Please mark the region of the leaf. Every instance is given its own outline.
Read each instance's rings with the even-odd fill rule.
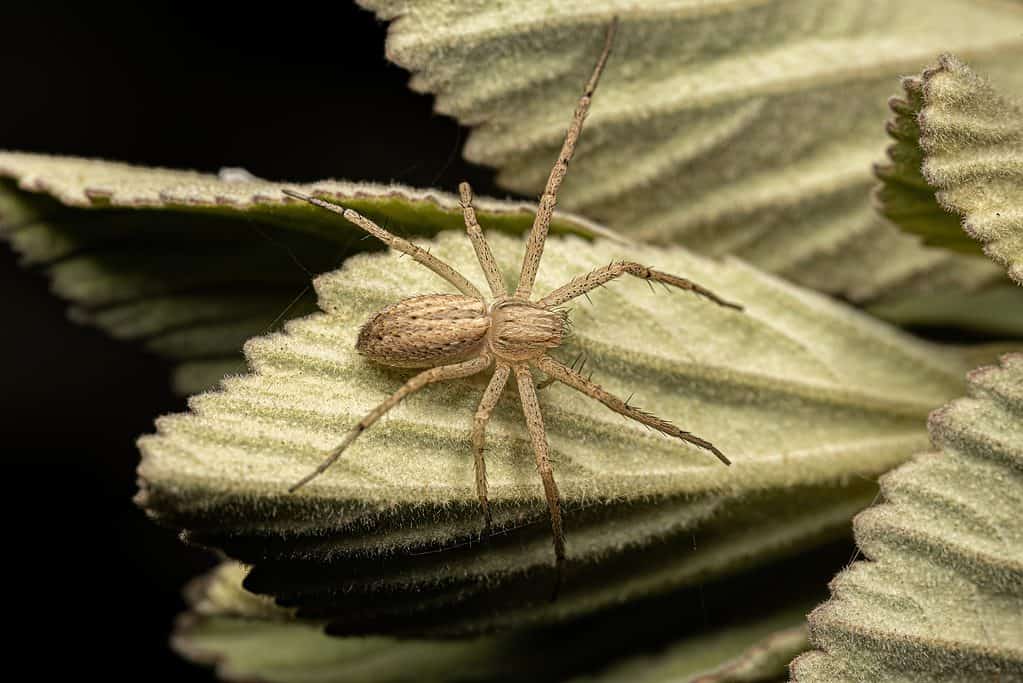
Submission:
[[[386,46],[389,58],[412,72],[411,88],[436,94],[436,110],[474,128],[464,149],[467,160],[498,168],[498,183],[529,197],[539,194],[612,15],[619,15],[622,25],[559,203],[629,235],[649,242],[681,244],[710,255],[730,253],[801,284],[858,301],[937,287],[975,288],[1001,279],[997,268],[979,259],[927,248],[878,217],[869,204],[870,168],[885,138],[878,124],[886,115],[885,101],[897,76],[918,69],[942,50],[961,52],[1010,85],[1023,84],[1018,62],[1023,46],[1023,5],[965,0],[848,0],[826,3],[630,0],[495,3],[392,0],[359,0],[391,25]]]
[[[240,348],[246,339],[276,329],[283,320],[317,310],[309,280],[317,273],[335,269],[348,255],[381,246],[340,218],[321,209],[285,201],[281,187],[299,188],[338,200],[402,232],[429,236],[446,229],[464,230],[458,199],[448,194],[405,187],[326,181],[304,186],[260,180],[233,182],[197,172],[147,168],[94,160],[0,151],[0,233],[21,255],[24,264],[46,270],[56,293],[72,302],[71,319],[102,328],[116,338],[142,341],[148,348],[177,362],[175,385],[181,393],[192,393],[215,385],[221,377],[246,370]],[[534,208],[524,203],[478,199],[480,218],[492,229],[521,233],[531,226]],[[561,214],[555,221],[554,231],[607,236],[611,233],[581,218]]]
[[[245,569],[227,562],[189,589],[191,611],[179,619],[172,644],[181,655],[198,663],[216,664],[219,676],[225,680],[281,682],[387,683],[393,681],[565,680],[564,675],[600,662],[594,648],[616,652],[643,648],[636,636],[649,629],[649,610],[631,611],[595,625],[576,624],[555,630],[507,634],[467,640],[411,640],[382,637],[334,638],[325,635],[317,624],[293,620],[287,612],[244,591],[240,585]],[[683,640],[660,653],[626,658],[602,673],[573,680],[594,682],[627,680],[643,683],[658,681],[716,683],[768,680],[783,676],[789,659],[807,645],[802,609],[791,609],[739,626],[733,625]]]
[[[744,625],[682,641],[657,656],[635,656],[597,675],[573,679],[578,682],[607,683],[627,680],[636,683],[748,683],[779,680],[787,673],[788,661],[808,641],[802,609],[793,609],[763,620],[749,622]]]
[[[223,390],[192,398],[190,414],[160,418],[157,435],[141,438],[140,501],[154,518],[253,566],[246,587],[300,608],[301,616],[327,620],[334,633],[462,634],[561,620],[747,567],[835,536],[874,495],[873,478],[927,446],[924,418],[933,406],[961,392],[967,367],[959,353],[916,340],[850,309],[733,260],[711,262],[677,248],[636,247],[570,238],[549,241],[536,288],[541,293],[614,258],[629,257],[691,278],[748,307],[744,315],[691,296],[652,294],[644,282],[618,281],[573,308],[573,337],[556,354],[567,361],[584,351],[601,385],[717,443],[736,463],[728,469],[707,454],[649,432],[560,385],[545,390],[541,399],[566,512],[569,560],[563,594],[551,603],[552,554],[546,510],[522,416],[513,391],[499,405],[488,433],[488,469],[498,534],[482,541],[467,431],[486,378],[431,387],[414,396],[366,433],[330,471],[293,496],[286,489],[318,463],[346,429],[400,385],[409,372],[373,366],[353,350],[357,329],[375,310],[406,296],[449,289],[436,275],[391,255],[359,255],[315,281],[322,313],[287,323],[285,332],[249,341],[245,349],[254,374],[225,380]],[[444,232],[429,248],[477,283],[484,283],[466,238]],[[517,272],[524,241],[492,233],[494,252],[509,281]]]
[[[1023,339],[1023,290],[1010,283],[976,292],[966,292],[955,289],[940,289],[930,293],[918,293],[884,299],[867,307],[868,312],[883,319],[901,326],[911,326],[921,328],[952,328],[965,329],[998,336]]]
[[[933,412],[928,423],[937,452],[919,456],[881,479],[884,502],[863,512],[854,520],[857,542],[867,560],[855,563],[832,581],[832,599],[810,614],[811,642],[819,649],[803,655],[792,664],[795,681],[871,680],[912,681],[1019,680],[1023,677],[1023,530],[1018,513],[1023,505],[1023,354],[1005,354],[999,366],[985,367],[970,373],[969,395]]]
[[[879,166],[876,171],[883,184],[875,191],[882,211],[906,230],[919,234],[929,243],[969,253],[978,251],[978,241],[986,255],[1007,268],[1010,278],[1023,285],[1023,106],[1002,96],[996,88],[951,54],[943,54],[935,66],[914,77],[904,79],[905,99],[892,98],[890,105],[895,114],[888,131],[896,141],[888,150],[889,163]]]

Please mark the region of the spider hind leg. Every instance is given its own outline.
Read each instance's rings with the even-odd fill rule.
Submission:
[[[548,440],[534,385],[534,380],[527,364],[515,366],[515,373],[521,399],[522,407],[536,459],[537,470],[541,478],[549,510],[555,555],[555,583],[551,600],[556,598],[563,580],[566,555],[565,550],[565,539],[562,518],[560,496],[551,465]]]
[[[730,465],[731,461],[712,443],[696,435],[681,429],[670,422],[633,406],[605,390],[597,384],[547,355],[543,355],[536,362],[538,367],[549,376],[598,401],[615,412],[669,436],[677,438],[712,453],[725,465]]]
[[[484,519],[484,535],[488,535],[492,526],[492,516],[489,505],[484,455],[485,437],[486,426],[508,380],[510,373],[510,366],[499,362],[480,402],[475,415],[471,439],[473,449],[477,495],[480,502]]]

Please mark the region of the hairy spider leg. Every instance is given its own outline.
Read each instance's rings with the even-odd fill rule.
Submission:
[[[478,222],[473,204],[473,197],[472,190],[468,182],[463,182],[459,184],[460,201],[467,232],[482,270],[487,280],[494,298],[498,298],[506,296],[505,284],[488,243]]]
[[[618,25],[618,18],[614,17],[608,27],[602,52],[581,97],[578,102],[558,157],[550,172],[545,189],[540,199],[528,241],[515,294],[516,298],[526,299],[530,298],[546,240],[559,189],[566,174],[592,100],[593,95],[610,53]]]
[[[493,411],[497,404],[509,378],[510,372],[510,365],[498,362],[495,370],[479,404],[474,417],[471,441],[473,449],[477,495],[481,505],[484,518],[484,535],[488,535],[492,525],[492,516],[489,505],[484,455],[486,427]]]
[[[635,262],[617,261],[573,279],[568,283],[554,290],[538,301],[540,304],[549,307],[558,306],[580,296],[584,296],[590,291],[626,274],[648,281],[655,281],[693,292],[708,299],[721,306],[741,311],[744,309],[741,305],[726,301],[707,289],[687,279],[652,269]]]
[[[711,452],[726,465],[731,465],[730,460],[710,442],[690,433],[680,429],[668,421],[629,405],[627,402],[611,394],[595,383],[549,356],[545,355],[536,360],[537,367],[551,377],[600,402],[615,412],[668,435],[679,439]]]
[[[549,511],[555,554],[555,567],[556,577],[552,600],[556,598],[563,578],[565,561],[565,537],[563,527],[559,491],[553,475],[550,459],[549,446],[542,415],[534,386],[534,380],[528,365],[523,364],[515,366],[515,374],[527,427],[535,455],[537,471],[541,478]]]
[[[338,446],[334,448],[316,469],[289,488],[289,492],[293,492],[321,474],[337,461],[346,448],[359,436],[390,410],[399,404],[403,399],[430,384],[442,381],[467,377],[478,373],[489,367],[494,358],[488,354],[483,354],[475,358],[461,363],[429,368],[413,377],[359,421],[343,438]]]
[[[284,194],[339,214],[349,221],[394,249],[411,257],[450,283],[463,294],[483,300],[482,293],[462,275],[449,265],[434,256],[424,249],[383,229],[374,222],[351,209],[289,189],[282,189]]]

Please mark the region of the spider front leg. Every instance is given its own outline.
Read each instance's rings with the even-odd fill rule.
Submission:
[[[551,307],[557,306],[587,293],[625,274],[649,281],[655,281],[693,292],[722,306],[742,311],[742,306],[722,299],[709,290],[687,279],[652,269],[635,262],[617,261],[575,278],[565,285],[554,290],[541,299],[538,303],[544,306]]]
[[[473,448],[476,480],[477,494],[482,507],[484,518],[484,535],[488,535],[492,524],[492,518],[489,506],[485,464],[484,457],[485,433],[486,426],[508,380],[510,373],[510,366],[499,363],[486,389],[475,414],[471,440]]]
[[[492,293],[495,298],[500,298],[506,296],[506,289],[502,276],[480,226],[478,222],[472,202],[473,197],[471,188],[468,182],[463,182],[459,185],[460,201],[467,232],[481,267],[486,277]]]
[[[595,383],[549,356],[544,355],[535,361],[541,370],[561,382],[602,403],[615,412],[661,432],[709,451],[726,465],[732,464],[728,458],[710,442],[683,430],[663,419],[631,406],[626,402],[611,394]]]
[[[519,365],[514,368],[524,414],[536,459],[537,470],[541,477],[549,510],[555,555],[556,580],[552,600],[556,597],[562,581],[565,559],[565,541],[563,528],[559,493],[550,462],[549,447],[543,420],[534,386],[533,376],[527,365]]]
[[[358,422],[342,439],[338,446],[331,450],[324,461],[314,470],[289,488],[289,492],[293,492],[321,474],[339,459],[344,450],[360,435],[385,414],[409,395],[432,383],[471,376],[487,368],[494,358],[485,354],[464,362],[430,368],[413,377]]]
[[[302,200],[329,211],[339,214],[347,220],[392,248],[409,256],[447,281],[465,295],[481,299],[483,298],[479,290],[452,267],[434,256],[424,249],[383,229],[371,220],[351,209],[289,189],[281,189],[285,195]]]
[[[607,29],[604,46],[582,95],[578,102],[557,160],[551,170],[543,193],[540,199],[529,237],[517,287],[514,296],[521,299],[526,299],[530,297],[543,252],[558,194],[562,182],[566,174],[591,104],[592,98],[610,53],[618,23],[618,17],[614,17]]]

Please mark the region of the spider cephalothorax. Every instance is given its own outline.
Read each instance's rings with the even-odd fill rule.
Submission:
[[[509,298],[496,300],[490,307],[491,325],[488,341],[489,348],[497,360],[510,363],[534,361],[549,350],[560,346],[566,334],[567,321],[565,312],[526,300]]]
[[[356,438],[405,397],[431,383],[469,376],[495,368],[473,420],[472,436],[477,490],[487,530],[491,524],[484,455],[486,425],[511,375],[514,374],[550,513],[558,583],[564,566],[565,548],[558,489],[551,469],[549,449],[531,368],[539,369],[553,381],[559,381],[595,399],[616,412],[659,431],[712,452],[727,465],[730,461],[711,443],[629,404],[547,354],[561,345],[567,330],[567,316],[559,306],[625,274],[694,292],[723,306],[742,310],[691,281],[627,261],[616,261],[576,278],[536,300],[531,296],[558,192],[611,47],[617,24],[615,20],[607,30],[604,48],[578,104],[558,158],[551,171],[531,229],[517,287],[509,294],[476,218],[469,184],[462,183],[459,189],[466,228],[492,294],[490,300],[458,272],[423,249],[384,230],[355,211],[287,189],[285,193],[337,213],[400,252],[405,253],[452,284],[462,294],[431,294],[406,298],[381,310],[361,328],[356,349],[373,361],[396,367],[425,367],[351,429],[313,472],[291,487],[292,492],[326,470]]]

